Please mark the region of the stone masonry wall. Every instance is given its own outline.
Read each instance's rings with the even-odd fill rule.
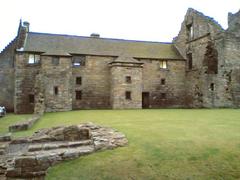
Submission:
[[[0,91],[0,106],[5,106],[8,112],[11,111],[11,112],[14,111],[14,67],[14,58],[15,60],[14,54],[14,50],[16,46],[16,39],[14,39],[0,54],[0,82],[1,86]]]
[[[72,69],[72,101],[73,109],[93,109],[110,108],[110,70],[108,64],[110,62],[114,59],[114,57],[100,56],[86,56],[85,65],[86,66],[74,67]],[[80,100],[76,100],[76,90],[82,91],[82,99]],[[81,77],[81,84],[76,84],[76,79],[77,77]]]
[[[150,97],[149,108],[172,107],[184,107],[185,105],[185,69],[185,61],[177,60],[168,60],[167,63],[167,69],[161,69],[159,64],[160,60],[143,59],[139,61],[144,63],[143,68],[143,92],[149,92]],[[161,97],[162,92],[163,93],[167,94],[165,98]],[[161,83],[162,79],[166,79],[164,84]]]
[[[142,108],[142,66],[134,64],[119,63],[115,63],[111,65],[111,104],[113,109],[123,109],[134,108],[132,109],[138,108]],[[130,99],[126,99],[126,91],[131,92]],[[126,82],[126,76],[132,77],[131,78],[130,84]]]
[[[212,19],[192,9],[189,9],[182,24],[181,30],[178,36],[174,42],[181,55],[187,59],[186,66],[186,103],[188,107],[232,107],[232,92],[230,87],[226,87],[229,85],[229,74],[230,72],[226,65],[225,61],[225,57],[224,42],[223,37],[224,31],[219,24]],[[190,59],[186,54],[192,54],[192,68],[189,67]],[[192,32],[192,37],[190,37],[190,29]]]
[[[29,54],[27,53],[19,53],[21,52],[17,53],[16,54],[15,76],[15,88],[14,105],[14,109],[15,113],[33,113],[34,111],[34,103],[30,103],[29,95],[34,95],[35,93],[35,79],[40,70],[41,66],[41,64],[28,64],[28,60]]]
[[[46,112],[59,111],[67,111],[72,110],[72,86],[71,88],[72,82],[71,60],[71,57],[60,57],[59,60],[59,64],[57,65],[53,64],[52,61],[52,56],[41,56],[41,66],[42,70],[41,71],[43,75],[42,78],[43,78],[44,90],[44,94],[45,110]],[[58,92],[54,92],[56,87],[57,89]]]
[[[240,59],[240,38],[237,38],[234,34],[227,32],[224,35],[224,56],[225,60],[223,66],[224,66],[224,70],[223,74],[225,77],[225,87],[224,85],[225,91],[230,92],[229,101],[231,101],[235,107],[240,107]]]

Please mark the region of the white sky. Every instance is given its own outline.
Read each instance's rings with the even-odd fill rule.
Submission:
[[[66,0],[1,0],[0,3],[0,52],[16,35],[20,18],[24,21],[30,22],[30,31],[39,32],[88,36],[92,33],[99,33],[102,37],[151,41],[170,42],[178,33],[185,14],[188,8],[191,7],[213,18],[221,24],[225,28],[227,28],[227,16],[228,12],[237,12],[240,8],[240,0]]]

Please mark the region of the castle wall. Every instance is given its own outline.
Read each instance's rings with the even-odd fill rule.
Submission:
[[[0,91],[0,106],[5,106],[8,112],[10,111],[10,112],[14,111],[14,67],[14,55],[16,43],[16,39],[10,43],[0,54],[0,82],[1,86]]]
[[[142,69],[141,65],[126,63],[118,62],[120,63],[113,63],[111,66],[111,105],[113,109],[133,109],[142,108]],[[130,77],[129,82],[127,82],[126,77]],[[129,95],[125,94],[129,92]]]
[[[34,64],[29,63],[29,53],[23,52],[29,27],[29,23],[20,24],[17,38],[7,46],[7,47],[0,55],[0,105],[6,106],[8,111],[14,110],[17,113],[32,113],[35,111],[39,112],[66,111],[74,109],[105,109],[112,108],[116,109],[135,108],[157,108],[180,107],[191,107],[195,108],[202,107],[240,107],[240,35],[239,26],[240,12],[233,14],[229,14],[229,27],[226,31],[214,20],[193,9],[189,9],[182,24],[179,35],[174,40],[174,45],[185,60],[159,59],[136,59],[122,55],[118,57],[108,56],[86,55],[70,55],[62,49],[64,56],[57,56],[42,54],[40,63]],[[73,60],[77,57],[85,62],[74,65]],[[167,68],[160,67],[160,63],[167,60]]]
[[[58,111],[67,111],[72,110],[72,72],[71,57],[57,57],[60,63],[56,65],[52,62],[53,56],[41,56],[41,72],[43,75],[44,95],[45,111],[47,112]]]
[[[149,108],[173,107],[184,107],[185,99],[185,61],[181,60],[168,60],[167,63],[167,69],[161,69],[159,64],[161,60],[141,59],[143,60],[139,61],[144,63],[143,68],[143,92],[149,92],[150,97],[149,101]],[[162,79],[166,79],[164,84],[161,83]],[[162,97],[163,92],[164,93],[166,97]]]
[[[72,83],[72,101],[73,109],[98,109],[100,108],[105,109],[110,108],[110,70],[108,64],[109,63],[114,59],[114,57],[100,56],[86,56],[85,65],[83,66],[77,67],[73,67],[72,70],[72,76],[73,74]],[[76,91],[81,91],[82,95],[82,96],[81,100],[76,100]],[[76,79],[77,77],[81,77],[81,84],[76,84]]]
[[[236,35],[232,33],[226,32],[224,35],[224,47],[223,45],[224,53],[224,70],[223,75],[225,75],[225,91],[229,92],[230,94],[229,100],[234,105],[232,106],[239,107],[240,105],[240,57],[240,41],[239,37],[236,37]]]
[[[34,102],[30,102],[30,95],[34,95],[35,93],[35,87],[34,89],[35,83],[35,79],[41,68],[41,64],[28,64],[29,53],[23,53],[19,52],[17,53],[16,53],[15,74],[15,86],[14,105],[14,109],[15,113],[33,113],[34,111]]]
[[[179,51],[186,60],[186,103],[188,107],[232,107],[233,105],[231,88],[227,86],[229,86],[229,75],[230,71],[225,61],[226,59],[226,53],[224,45],[224,30],[212,19],[194,10],[190,9],[187,13],[183,22],[181,30],[178,36],[175,40],[175,45]],[[189,59],[189,55],[193,57]],[[190,61],[191,63],[191,68],[190,65]]]

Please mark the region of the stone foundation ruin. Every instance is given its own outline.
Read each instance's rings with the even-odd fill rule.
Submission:
[[[124,134],[111,128],[104,127],[91,123],[79,124],[81,125],[64,126],[42,129],[35,132],[31,137],[19,138],[12,140],[0,142],[0,179],[37,179],[39,180],[44,179],[48,168],[62,161],[77,158],[80,156],[92,153],[101,150],[111,149],[122,146],[125,146],[129,143]]]

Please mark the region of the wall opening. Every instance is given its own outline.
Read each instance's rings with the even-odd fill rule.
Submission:
[[[29,103],[34,103],[35,101],[35,96],[33,94],[29,94]]]
[[[54,86],[54,94],[57,95],[58,95],[59,91],[58,86]]]
[[[125,78],[125,82],[129,84],[132,82],[131,77],[132,76],[126,76]]]
[[[55,56],[53,57],[52,58],[52,64],[56,66],[59,65],[59,57]]]
[[[76,93],[76,98],[75,96],[76,100],[81,100],[82,98],[82,91],[80,90],[78,90],[74,93]]]
[[[163,77],[161,80],[161,85],[165,85],[166,83],[166,81]]]
[[[194,24],[190,24],[186,26],[187,31],[187,35],[188,41],[192,40],[194,38],[193,25]]]
[[[149,108],[150,104],[150,93],[148,92],[142,92],[142,108]]]
[[[73,67],[78,67],[85,66],[86,57],[84,56],[74,56],[72,59],[72,63]]]
[[[192,57],[192,53],[188,53],[187,56],[187,64],[188,70],[192,70],[193,66]]]
[[[29,54],[28,64],[39,64],[40,62],[40,55],[36,54]]]
[[[210,85],[210,90],[213,91],[215,90],[215,85],[216,84],[212,83]]]
[[[204,56],[203,65],[207,67],[207,69],[205,73],[208,74],[217,74],[218,72],[218,53],[216,49],[215,50],[214,45],[212,41],[209,41],[207,47],[206,46],[206,51]]]
[[[127,100],[131,100],[132,99],[131,95],[131,91],[126,91],[125,94],[125,99]]]
[[[160,95],[161,99],[166,99],[166,93],[161,93]]]
[[[78,85],[82,85],[82,77],[76,77],[76,84]]]
[[[167,69],[167,61],[165,60],[161,60],[160,59],[159,64],[160,69]]]

